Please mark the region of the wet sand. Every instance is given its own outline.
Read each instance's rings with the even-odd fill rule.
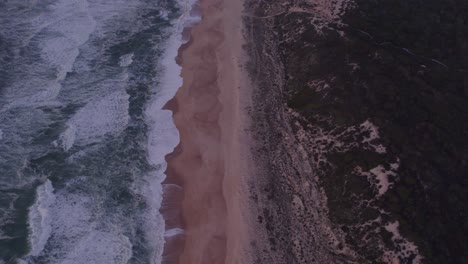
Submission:
[[[170,217],[166,222],[169,228],[180,226],[185,230],[184,236],[174,237],[165,247],[165,263],[215,264],[220,263],[243,263],[242,256],[246,234],[246,224],[243,220],[242,209],[243,194],[242,184],[246,166],[241,158],[241,149],[240,142],[242,137],[241,108],[239,101],[239,86],[242,81],[240,67],[242,36],[240,27],[242,23],[241,16],[242,1],[201,0],[197,8],[202,13],[202,21],[190,29],[190,41],[180,48],[177,60],[182,67],[183,85],[172,100],[165,107],[173,112],[173,118],[180,135],[180,142],[174,151],[166,157],[168,164],[166,184],[173,184],[181,187],[183,191],[179,196],[180,202],[172,195],[167,195],[164,202],[167,206],[162,209],[163,214]],[[174,209],[164,210],[173,206],[180,206],[180,219]]]

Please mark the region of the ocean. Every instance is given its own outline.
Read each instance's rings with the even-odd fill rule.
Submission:
[[[164,157],[177,145],[179,137],[170,112],[161,109],[181,85],[180,68],[175,62],[176,53],[182,42],[182,29],[200,18],[190,15],[192,0],[50,0],[0,1],[0,263],[161,263],[165,236],[178,234],[180,230],[165,230],[164,220],[159,211],[161,203],[166,164]]]

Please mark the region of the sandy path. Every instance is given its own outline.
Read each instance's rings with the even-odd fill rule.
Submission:
[[[239,59],[241,50],[242,36],[240,31],[242,2],[238,0],[225,1],[219,0],[201,0],[199,8],[203,16],[202,21],[191,29],[191,41],[182,47],[179,51],[178,61],[182,68],[183,85],[166,107],[173,111],[174,122],[180,134],[180,143],[173,153],[167,156],[168,166],[166,183],[173,183],[181,186],[184,190],[184,197],[181,204],[182,216],[182,224],[185,231],[185,241],[176,246],[183,248],[178,260],[170,263],[210,264],[225,263],[241,263],[240,256],[245,235],[241,203],[241,177],[246,172],[242,168],[239,141],[241,129],[239,110],[239,82],[240,76]]]

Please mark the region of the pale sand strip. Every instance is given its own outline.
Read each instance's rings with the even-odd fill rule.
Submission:
[[[240,103],[239,87],[243,82],[240,66],[242,38],[241,30],[242,20],[241,16],[242,0],[201,0],[199,4],[203,20],[191,29],[191,40],[179,50],[178,61],[182,67],[183,85],[166,107],[173,111],[175,124],[180,134],[180,144],[173,153],[167,156],[168,166],[166,183],[179,184],[184,190],[184,197],[181,205],[182,215],[182,224],[185,231],[185,241],[180,243],[183,249],[178,260],[170,263],[205,264],[232,263],[245,263],[242,256],[247,244],[246,235],[246,223],[242,215],[244,198],[242,180],[247,171],[241,153],[243,148],[240,144],[243,137],[242,111]]]

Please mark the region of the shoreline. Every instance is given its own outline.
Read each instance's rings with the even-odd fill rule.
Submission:
[[[176,63],[182,67],[181,76],[184,82],[174,97],[163,108],[173,112],[173,121],[180,134],[180,141],[174,151],[166,156],[167,165],[166,178],[162,186],[174,186],[175,193],[164,194],[161,210],[166,222],[166,243],[163,255],[163,263],[240,263],[246,231],[240,206],[241,180],[245,173],[245,163],[241,160],[239,141],[241,134],[239,95],[240,74],[241,46],[242,42],[241,23],[242,1],[201,0],[194,7],[202,16],[202,20],[184,32],[190,35],[189,41],[179,48]],[[168,236],[167,231],[178,227],[184,230],[183,235]]]

